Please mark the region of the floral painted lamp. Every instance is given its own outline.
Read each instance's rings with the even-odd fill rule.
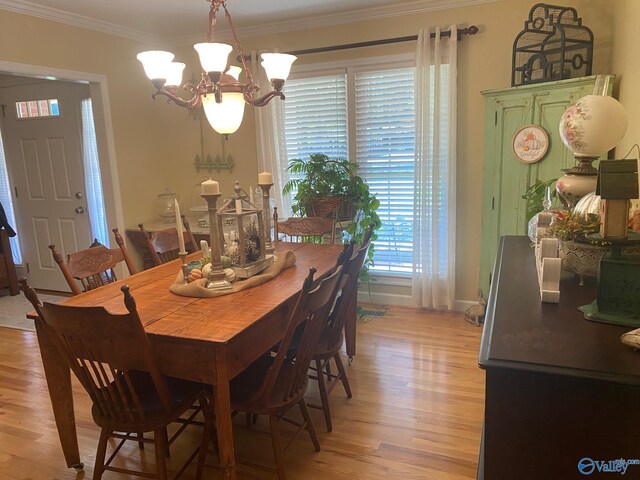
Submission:
[[[620,103],[610,96],[596,95],[588,95],[581,98],[564,112],[559,125],[560,138],[568,149],[573,152],[577,165],[565,171],[564,175],[557,180],[556,187],[557,191],[568,207],[573,207],[582,197],[596,189],[597,169],[592,166],[592,162],[616,146],[622,139],[626,131],[628,121],[626,112]]]

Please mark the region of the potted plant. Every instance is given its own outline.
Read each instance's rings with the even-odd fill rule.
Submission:
[[[344,231],[358,243],[362,242],[363,233],[369,224],[374,224],[373,242],[377,237],[374,231],[380,228],[381,222],[376,212],[381,202],[369,190],[368,186],[361,177],[357,175],[358,165],[343,158],[333,158],[321,153],[309,154],[309,159],[291,159],[287,170],[293,175],[299,176],[288,181],[283,188],[283,194],[288,195],[296,191],[291,201],[294,214],[301,216],[331,216],[335,211],[337,221],[350,222]],[[361,281],[368,281],[368,266],[373,265],[373,243],[369,251],[369,256],[361,276]]]

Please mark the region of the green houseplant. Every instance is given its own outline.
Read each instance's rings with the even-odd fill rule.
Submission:
[[[345,232],[358,243],[362,242],[364,231],[369,224],[374,224],[374,232],[372,236],[372,242],[377,238],[375,231],[381,227],[381,221],[376,211],[381,203],[369,190],[368,186],[361,177],[357,175],[358,165],[343,158],[333,158],[321,153],[309,154],[309,159],[291,159],[287,169],[294,177],[283,186],[283,194],[288,195],[295,193],[292,199],[292,209],[295,214],[301,216],[323,216],[336,210],[338,221],[350,221]],[[368,274],[368,266],[373,265],[373,252],[374,248],[372,243],[368,258],[360,278],[364,282],[371,280]]]

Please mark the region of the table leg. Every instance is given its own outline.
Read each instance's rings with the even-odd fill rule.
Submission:
[[[80,460],[75,421],[71,383],[70,370],[43,326],[40,319],[34,320],[42,360],[57,429],[67,466],[79,469],[83,466]]]
[[[213,390],[216,419],[216,426],[218,439],[220,462],[223,472],[223,478],[226,480],[236,480],[235,456],[233,438],[229,382],[228,363],[226,351],[222,348],[218,348],[215,353],[216,373],[216,383]]]
[[[350,298],[347,310],[347,317],[345,323],[345,336],[346,352],[351,362],[353,356],[356,354],[356,323],[357,317],[356,313],[357,309],[357,291]]]

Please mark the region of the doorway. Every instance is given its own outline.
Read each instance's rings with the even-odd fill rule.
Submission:
[[[79,107],[69,108],[69,103],[80,97],[90,97],[94,112],[97,155],[99,159],[99,174],[104,190],[104,216],[109,229],[116,227],[123,229],[123,217],[115,159],[106,80],[105,76],[4,62],[0,62],[0,73],[11,73],[27,77],[24,85],[3,89],[2,105],[16,113],[18,99],[56,100],[55,108],[45,109],[48,114],[57,113],[57,121],[45,118],[15,120],[13,125],[7,125],[8,121],[3,119],[4,127],[12,130],[11,137],[18,141],[7,143],[8,135],[4,134],[7,159],[10,163],[13,200],[17,215],[16,224],[23,254],[23,276],[28,265],[30,283],[37,288],[62,291],[69,290],[52,257],[48,245],[54,243],[64,254],[89,247],[92,239],[87,203],[82,156],[82,123]],[[24,89],[36,94],[26,95]]]

